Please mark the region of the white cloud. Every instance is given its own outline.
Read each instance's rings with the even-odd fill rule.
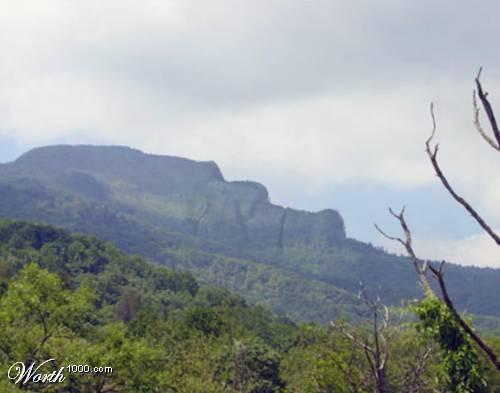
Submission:
[[[267,184],[292,181],[318,193],[336,183],[373,183],[395,188],[416,188],[436,181],[422,147],[430,129],[428,102],[435,100],[441,163],[454,186],[496,225],[500,225],[498,155],[478,138],[472,126],[471,92],[474,73],[480,63],[485,66],[484,79],[494,103],[500,103],[499,55],[491,49],[500,30],[493,16],[499,8],[496,2],[482,2],[482,6],[424,1],[416,3],[279,0],[253,2],[228,0],[214,2],[153,0],[143,1],[0,1],[0,134],[9,135],[23,147],[58,142],[127,144],[151,152],[218,161],[228,178],[257,178]]]

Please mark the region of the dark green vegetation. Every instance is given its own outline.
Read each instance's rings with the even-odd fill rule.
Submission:
[[[334,329],[310,325],[299,326],[289,320],[274,315],[262,307],[250,306],[241,298],[219,287],[201,285],[188,273],[180,273],[151,263],[138,256],[127,255],[110,244],[93,237],[73,234],[48,226],[12,221],[0,221],[0,374],[5,376],[11,364],[20,361],[29,364],[55,358],[55,369],[69,364],[113,367],[113,373],[72,374],[65,371],[65,382],[56,384],[28,383],[22,389],[4,377],[0,378],[0,392],[11,393],[24,391],[90,393],[118,392],[125,393],[145,392],[216,393],[220,392],[247,393],[325,393],[373,393],[374,385],[364,352]],[[440,388],[435,378],[436,371],[447,353],[436,347],[425,360],[421,361],[430,344],[417,334],[413,326],[399,328],[389,327],[390,362],[387,367],[387,384],[393,393],[427,393],[448,391],[444,385]],[[500,392],[499,381],[481,358],[474,358],[477,373],[489,379],[488,392]],[[370,325],[361,323],[349,331],[361,340],[370,344]],[[492,338],[489,343],[499,350],[500,341]],[[40,372],[52,372],[48,366]]]
[[[156,266],[137,256],[128,256],[110,244],[91,237],[73,235],[48,227],[15,222],[0,222],[0,365],[2,377],[14,361],[32,362],[55,358],[59,367],[68,364],[86,364],[94,366],[112,366],[113,374],[90,375],[67,374],[66,384],[54,386],[54,391],[69,391],[67,384],[71,385],[72,392],[103,392],[108,391],[131,392],[175,391],[190,392],[201,391],[214,392],[232,384],[235,353],[242,347],[248,352],[244,361],[252,362],[252,376],[245,377],[245,383],[252,384],[261,391],[277,391],[284,385],[279,375],[279,356],[277,350],[295,334],[296,326],[288,320],[280,320],[262,307],[249,307],[244,300],[220,288],[207,286],[200,287],[190,274],[173,272],[167,268]],[[0,380],[0,390],[4,392],[17,390],[3,376]],[[26,386],[34,391],[52,391],[47,384],[31,384]]]
[[[369,292],[378,294],[389,306],[400,306],[402,301],[420,297],[413,270],[406,258],[390,255],[379,249],[346,237],[342,217],[333,209],[311,214],[271,204],[266,190],[262,185],[251,182],[226,182],[216,164],[209,162],[196,162],[180,158],[149,155],[124,147],[55,146],[31,150],[13,163],[0,165],[0,216],[42,222],[101,237],[112,241],[125,251],[140,254],[177,271],[190,271],[200,282],[221,285],[244,296],[249,301],[263,304],[296,320],[306,320],[324,323],[342,316],[357,320],[364,315],[357,296],[360,281],[364,282]],[[449,265],[446,274],[452,297],[460,309],[480,316],[489,328],[497,328],[500,315],[500,304],[497,299],[500,270],[461,267]]]
[[[438,343],[442,352],[442,362],[436,366],[436,377],[441,380],[441,385],[450,393],[475,392],[475,393],[488,392],[487,382],[483,376],[482,367],[479,355],[472,341],[459,325],[443,302],[432,296],[428,296],[414,309],[419,320],[417,327],[424,337],[428,337]]]

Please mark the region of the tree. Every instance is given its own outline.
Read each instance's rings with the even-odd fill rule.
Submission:
[[[422,331],[436,340],[444,352],[445,360],[443,365],[446,370],[448,390],[455,392],[475,392],[482,391],[482,373],[479,366],[479,360],[472,342],[484,353],[491,364],[500,372],[500,361],[490,346],[478,335],[467,321],[461,316],[449,295],[444,277],[444,261],[437,267],[427,261],[423,261],[418,258],[413,250],[411,232],[405,219],[404,207],[398,215],[390,208],[389,213],[398,220],[405,235],[404,239],[388,235],[379,227],[375,225],[378,231],[387,238],[401,243],[404,247],[413,264],[418,276],[425,298],[415,309],[416,313],[420,320],[420,327]],[[436,122],[432,103],[430,109],[433,126],[431,136],[425,141],[425,150],[435,172],[444,187],[454,200],[466,210],[496,244],[500,246],[500,237],[470,203],[456,192],[441,168],[438,159],[439,144],[432,145],[436,130]],[[488,99],[488,94],[483,90],[480,80],[481,68],[475,80],[478,95],[492,130],[493,138],[486,133],[481,125],[479,117],[480,110],[477,104],[476,90],[473,95],[474,125],[481,136],[491,147],[500,153],[500,133],[492,107]],[[440,294],[440,298],[435,294],[429,283],[426,274],[429,270],[437,281]]]
[[[366,329],[361,334],[353,329],[347,330],[343,324],[332,323],[332,326],[354,345],[353,351],[356,347],[363,353],[367,362],[369,371],[369,379],[377,393],[389,393],[396,392],[415,393],[425,391],[426,385],[424,378],[424,373],[433,349],[428,343],[424,343],[422,351],[416,344],[411,352],[412,361],[409,363],[400,359],[393,361],[392,349],[397,346],[395,340],[400,331],[399,327],[391,326],[389,308],[382,303],[378,297],[374,299],[369,297],[363,285],[360,296],[370,312],[371,318]],[[389,372],[393,363],[399,366],[399,374],[397,378],[393,377]]]
[[[284,385],[280,375],[280,355],[274,350],[258,339],[250,338],[246,338],[241,340],[234,339],[232,345],[222,355],[219,360],[219,365],[216,375],[223,382],[224,386],[228,386],[231,392],[240,393],[278,393],[283,391]]]
[[[366,359],[361,349],[344,336],[340,334],[334,329],[326,329],[313,325],[303,325],[293,341],[293,345],[287,351],[281,363],[281,373],[286,383],[286,392],[293,393],[323,393],[327,392],[346,393],[366,393],[371,392],[371,377],[367,375]],[[352,333],[357,335],[358,331]]]
[[[387,374],[389,355],[389,340],[392,336],[394,332],[389,326],[389,310],[386,306],[382,304],[378,298],[374,300],[369,297],[366,292],[364,286],[362,286],[362,299],[369,309],[372,316],[372,326],[370,330],[369,337],[363,338],[356,337],[339,324],[332,323],[332,326],[348,339],[356,346],[363,351],[368,362],[372,379],[376,388],[377,393],[390,393],[395,392],[390,385]]]
[[[7,290],[0,300],[0,359],[2,374],[7,363],[23,362],[26,366],[36,361],[37,364],[51,358],[56,359],[59,368],[64,360],[55,355],[67,342],[79,340],[86,328],[86,319],[92,310],[92,303],[93,295],[89,288],[82,287],[74,292],[63,289],[60,279],[56,276],[34,264],[29,264],[23,268],[18,277],[9,282]],[[30,382],[24,385],[38,392],[37,384]]]

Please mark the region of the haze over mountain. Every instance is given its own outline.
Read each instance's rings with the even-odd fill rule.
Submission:
[[[478,141],[471,118],[471,95],[479,65],[484,67],[483,78],[495,107],[494,95],[500,91],[500,55],[493,50],[500,28],[494,17],[499,11],[499,3],[490,0],[481,4],[449,2],[432,3],[410,2],[405,3],[362,1],[350,3],[339,1],[313,2],[300,0],[256,2],[219,0],[215,3],[160,1],[125,2],[96,5],[55,0],[34,9],[21,2],[5,2],[0,32],[4,46],[0,78],[0,162],[5,162],[35,146],[58,144],[117,144],[137,147],[144,151],[218,162],[227,179],[256,179],[267,186],[275,203],[313,211],[331,205],[341,210],[349,235],[400,252],[399,244],[385,243],[371,225],[374,220],[388,228],[391,222],[385,207],[406,205],[419,255],[460,261],[464,264],[500,267],[499,248],[482,236],[481,228],[452,203],[435,178],[422,148],[431,126],[428,110],[429,101],[435,102],[442,163],[454,185],[483,213],[493,227],[500,228],[499,181],[496,176],[497,156]],[[364,194],[377,194],[367,204]],[[453,24],[442,24],[452,14]]]
[[[90,234],[94,234],[113,241],[125,251],[138,253],[178,270],[189,270],[202,282],[222,285],[241,294],[254,302],[259,302],[297,319],[327,322],[342,315],[358,319],[362,313],[357,296],[361,280],[372,293],[376,293],[388,304],[394,306],[420,295],[412,269],[407,259],[389,254],[368,244],[346,237],[343,220],[338,211],[329,209],[315,213],[286,208],[272,204],[265,186],[251,181],[226,181],[218,166],[213,162],[197,162],[183,158],[145,154],[132,148],[113,146],[77,146],[61,145],[33,149],[11,163],[0,165],[0,213],[2,217],[39,221]],[[500,306],[495,302],[500,270],[458,267],[450,265],[447,271],[447,278],[454,297],[461,308],[479,315],[500,317]]]

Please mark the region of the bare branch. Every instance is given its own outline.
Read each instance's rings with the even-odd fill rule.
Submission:
[[[331,322],[331,326],[345,337],[358,346],[358,347],[371,354],[373,354],[373,349],[365,343],[358,339],[349,332],[341,325],[334,323],[336,322]]]
[[[473,102],[474,124],[478,132],[486,142],[496,150],[500,152],[500,146],[498,146],[496,142],[488,135],[486,133],[482,127],[479,117],[480,111],[480,109],[477,103],[476,96],[476,92],[474,89],[473,94]]]
[[[388,338],[390,338],[389,317],[389,309],[381,303],[380,298],[372,298],[368,296],[364,285],[361,281],[361,291],[360,296],[372,313],[372,325],[370,329],[369,336],[363,338],[357,337],[344,328],[343,324],[337,324],[331,322],[332,327],[363,351],[369,365],[372,376],[374,382],[378,393],[387,393],[392,392],[387,381],[387,366],[389,358],[389,347]],[[383,315],[380,314],[383,310]]]
[[[482,103],[484,109],[486,113],[491,127],[497,143],[497,151],[500,146],[500,131],[498,127],[496,119],[491,105],[487,97],[488,93],[483,91],[482,86],[480,82],[480,76],[482,69],[481,67],[475,80],[479,97]]]
[[[437,143],[432,149],[431,143],[435,134],[435,120],[433,106],[431,103],[431,115],[433,122],[433,130],[431,135],[426,142],[426,152],[431,162],[436,174],[445,188],[455,200],[465,208],[472,216],[476,221],[499,246],[500,244],[500,237],[485,221],[465,199],[456,193],[443,173],[437,160],[438,147]]]
[[[433,127],[432,126],[432,131],[430,136],[426,141],[426,145],[428,146],[434,137],[435,136],[436,128],[436,122],[434,112],[434,104],[432,101],[430,104],[430,110]],[[437,150],[437,146],[436,144],[436,148]]]
[[[500,362],[493,351],[475,332],[457,311],[449,295],[444,279],[444,270],[443,270],[445,262],[443,260],[438,269],[429,264],[429,268],[436,278],[437,278],[444,302],[452,314],[454,319],[479,347],[486,355],[495,368],[500,372]]]
[[[427,262],[423,262],[422,265],[417,257],[412,245],[412,239],[411,232],[406,222],[404,215],[405,211],[405,207],[403,207],[399,214],[395,213],[390,207],[389,210],[390,214],[398,220],[401,227],[405,235],[405,240],[401,239],[401,238],[389,236],[383,231],[375,224],[376,229],[384,236],[389,239],[400,242],[404,246],[407,253],[411,260],[418,275],[420,283],[425,294],[429,296],[435,296],[428,282],[427,278],[425,274],[427,267]]]
[[[429,268],[434,275],[438,280],[444,303],[451,312],[453,317],[469,336],[473,339],[494,365],[500,372],[500,363],[491,348],[485,343],[481,339],[465,321],[456,310],[453,303],[450,298],[443,278],[445,261],[442,261],[438,269],[426,262],[424,266]],[[411,232],[404,217],[404,207],[398,215],[392,209],[388,209],[392,215],[399,220],[400,224],[404,231],[406,237],[405,246],[408,254],[413,262],[423,288],[424,292],[427,296],[436,296],[432,290],[425,275],[425,271],[419,266],[418,259],[412,247],[411,238]]]
[[[390,334],[387,335],[383,332],[389,332],[389,311],[388,307],[384,305],[383,308],[384,312],[383,316],[383,320],[381,326],[377,331],[376,334],[379,334],[382,343],[383,349],[383,359],[382,357],[380,368],[383,369],[385,368],[388,362],[390,353],[389,346],[389,341],[387,336],[390,336]]]
[[[374,225],[376,229],[377,229],[379,233],[380,233],[386,238],[393,241],[397,241],[404,245],[405,245],[405,243],[402,239],[398,237],[394,237],[389,235],[382,230],[375,222]]]

